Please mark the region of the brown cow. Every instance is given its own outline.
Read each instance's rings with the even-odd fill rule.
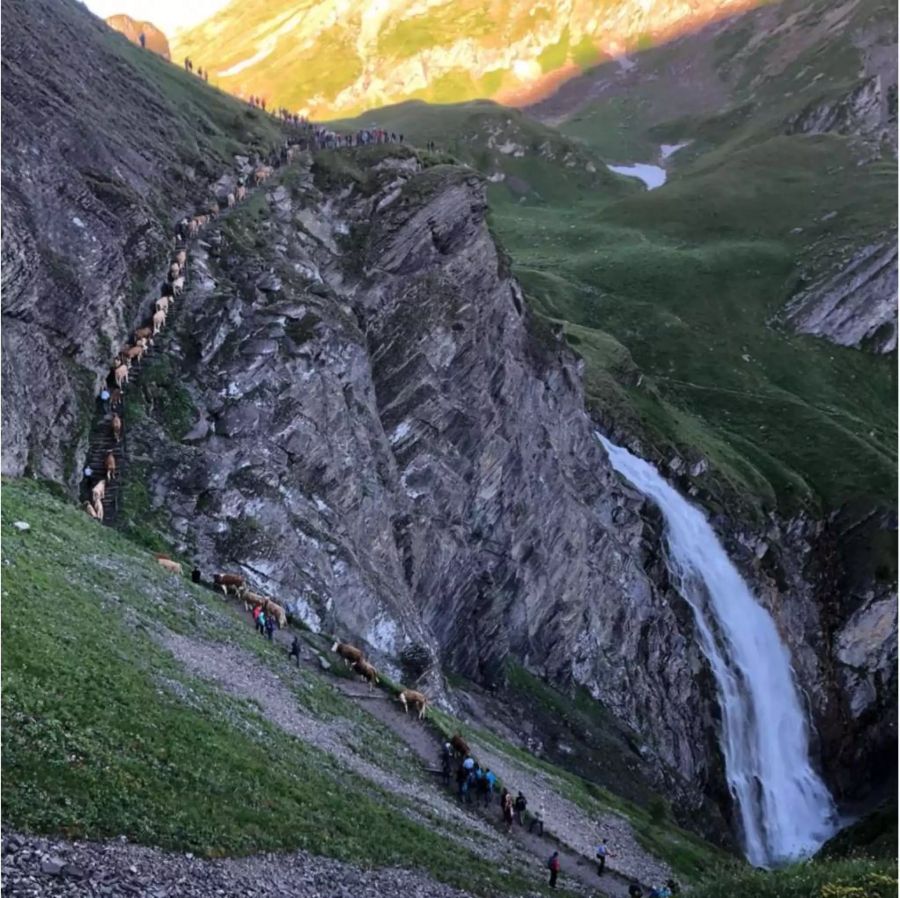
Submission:
[[[174,574],[181,575],[183,571],[180,563],[175,562],[168,558],[163,558],[161,557],[156,559],[159,565],[163,567],[167,571]]]
[[[145,326],[135,330],[133,337],[133,341],[136,345],[141,339],[146,339],[148,342],[148,347],[152,341],[153,331],[151,326]]]
[[[240,593],[241,588],[245,586],[245,580],[243,576],[236,574],[215,574],[213,579],[216,586],[221,586],[223,593],[227,595],[231,588],[236,595]]]
[[[92,489],[91,493],[92,497],[92,500],[96,507],[97,504],[102,502],[105,497],[106,480],[104,479],[97,482]]]
[[[115,388],[111,391],[110,398],[110,405],[112,409],[121,408],[123,400],[123,394],[121,388]]]
[[[176,262],[172,262],[169,269],[168,274],[168,280],[171,281],[178,277],[181,272],[181,266]]]
[[[102,521],[102,502],[100,507],[101,511],[99,514],[92,504],[89,502],[84,502],[84,510],[93,518]]]
[[[104,466],[106,474],[106,478],[109,482],[114,479],[117,473],[115,456],[113,452],[109,451],[106,456],[104,462]]]
[[[364,660],[363,652],[358,648],[351,645],[335,641],[331,650],[339,654],[344,659],[345,663],[349,666],[358,661]]]
[[[124,384],[128,382],[128,366],[122,362],[114,370],[114,376],[117,387],[121,389]]]
[[[353,669],[357,671],[364,679],[368,681],[370,691],[380,682],[377,671],[370,663],[362,659],[353,663]]]
[[[112,433],[116,443],[120,442],[121,440],[123,425],[121,417],[118,414],[114,413],[111,420],[111,425]]]
[[[418,707],[418,719],[423,719],[425,715],[428,698],[422,693],[414,690],[406,689],[402,689],[398,697],[399,702],[403,705],[405,713],[408,713],[408,708],[410,703]]]
[[[469,756],[471,753],[468,745],[461,735],[455,734],[450,740],[450,744],[458,756],[463,758]]]
[[[154,335],[158,334],[162,329],[166,320],[166,313],[160,310],[155,312],[152,317],[153,325],[153,331]]]

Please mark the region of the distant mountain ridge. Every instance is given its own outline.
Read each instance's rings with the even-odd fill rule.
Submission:
[[[505,103],[525,102],[547,94],[562,81],[605,59],[615,58],[628,67],[628,54],[757,4],[758,0],[630,0],[618,4],[592,3],[587,0],[544,0],[536,5],[522,0],[362,0],[349,4],[337,0],[252,1],[232,3],[201,24],[173,37],[174,52],[197,59],[223,88],[241,96],[256,95],[320,119],[349,115],[410,98],[442,103],[489,97]]]
[[[110,27],[121,33],[134,43],[139,43],[139,37],[142,32],[146,39],[146,48],[171,61],[171,53],[168,39],[164,32],[148,21],[138,21],[125,14],[115,14],[104,19]]]

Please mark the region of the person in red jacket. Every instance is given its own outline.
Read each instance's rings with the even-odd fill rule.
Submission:
[[[555,850],[548,861],[548,867],[550,871],[550,875],[549,886],[555,888],[556,886],[557,880],[560,869],[560,865],[559,852]]]

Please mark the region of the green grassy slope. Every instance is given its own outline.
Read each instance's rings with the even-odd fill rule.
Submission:
[[[205,856],[299,848],[368,865],[416,864],[441,879],[483,894],[520,891],[525,884],[455,845],[448,850],[446,820],[425,825],[414,795],[387,793],[312,746],[289,736],[264,719],[253,704],[229,697],[187,673],[159,641],[168,633],[188,635],[216,643],[240,645],[270,665],[286,665],[283,654],[260,639],[212,594],[162,572],[145,549],[98,525],[36,483],[12,480],[3,487],[3,797],[5,826],[97,839],[125,833],[133,841],[192,851]],[[388,768],[403,756],[390,733],[369,723],[331,688],[297,671],[297,701],[316,714],[349,716],[361,731],[361,747]],[[31,524],[24,534],[11,525],[19,519]]]
[[[750,508],[826,512],[850,500],[893,504],[896,492],[896,362],[791,333],[777,319],[795,289],[847,261],[856,248],[887,238],[896,226],[896,160],[846,133],[792,134],[790,122],[804,110],[841,100],[859,81],[862,62],[896,41],[893,12],[878,0],[835,11],[826,4],[784,3],[736,19],[730,26],[643,53],[627,87],[616,87],[614,73],[595,77],[607,86],[600,99],[569,112],[559,129],[610,159],[657,162],[660,142],[692,141],[669,161],[670,180],[663,188],[614,201],[588,196],[573,207],[529,215],[529,209],[497,208],[494,225],[519,265],[517,270],[539,312],[564,322],[570,341],[587,361],[587,386],[597,415],[611,428],[642,437],[648,451],[707,456],[713,468],[701,481],[709,505],[726,505],[735,494],[750,499]]]

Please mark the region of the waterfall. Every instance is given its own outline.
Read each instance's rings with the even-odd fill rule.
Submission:
[[[716,680],[722,723],[720,738],[728,783],[740,817],[747,859],[756,866],[770,866],[814,852],[836,829],[836,808],[828,789],[810,765],[807,723],[791,666],[789,653],[782,643],[770,614],[760,605],[728,557],[703,513],[684,499],[650,464],[599,436],[614,469],[659,506],[664,517],[669,569],[674,583],[692,609],[700,644]]]

